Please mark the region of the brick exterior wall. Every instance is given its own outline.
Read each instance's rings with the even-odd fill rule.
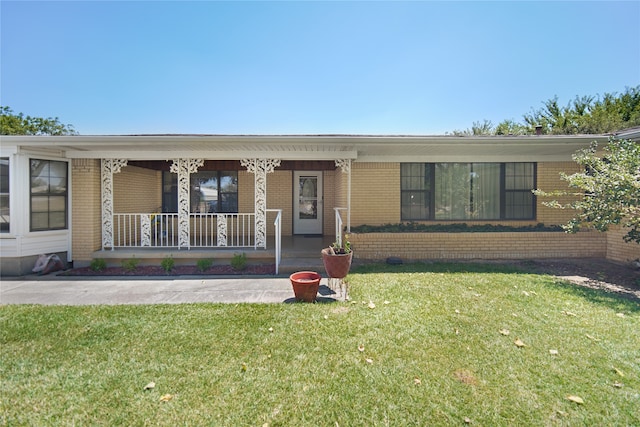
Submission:
[[[623,262],[640,258],[640,244],[625,244],[622,240],[623,230],[613,230],[609,233],[583,232],[573,235],[558,233],[375,233],[350,236],[358,258],[366,259],[383,259],[389,256],[400,256],[407,259],[433,259],[580,257],[604,257]],[[400,163],[377,163],[353,162],[352,166],[351,213],[352,226],[367,224],[371,225],[400,222]],[[75,158],[72,162],[72,239],[73,259],[81,265],[90,262],[93,252],[101,248],[101,201],[100,160]],[[127,165],[120,173],[114,175],[114,212],[119,213],[155,212],[162,204],[161,172]],[[283,235],[291,235],[293,228],[293,202],[292,197],[293,171],[277,170],[267,175],[267,208],[283,210]],[[348,175],[338,169],[323,172],[324,202],[324,235],[333,235],[335,228],[334,207],[347,207]],[[548,191],[567,188],[559,176],[560,170],[569,173],[579,170],[574,162],[538,163],[538,188]],[[537,218],[533,221],[479,221],[479,223],[497,223],[509,225],[527,225],[541,222],[547,225],[564,223],[571,216],[571,212],[544,207],[538,197]],[[254,212],[254,175],[246,171],[238,171],[239,213]],[[274,214],[269,214],[267,233],[272,236]],[[346,211],[342,212],[346,223]]]
[[[505,232],[457,233],[352,233],[350,238],[354,251],[354,256],[359,259],[380,260],[393,256],[408,260],[435,259],[524,259],[547,258],[580,258],[585,257],[602,258],[606,257],[606,234],[593,231],[574,234],[567,234],[560,232]]]
[[[72,211],[72,255],[77,267],[87,264],[91,261],[93,252],[100,249],[102,244],[101,219],[101,191],[100,160],[90,159],[73,159],[71,165]]]
[[[640,244],[632,242],[630,243],[625,243],[622,237],[626,234],[626,230],[621,227],[614,227],[607,232],[607,258],[614,261],[625,263],[635,260],[640,259]]]
[[[279,171],[277,168],[274,172],[267,175],[267,209],[282,209],[282,234],[288,236],[292,234],[293,225],[292,223],[293,213],[292,188],[291,190],[293,176],[292,171]],[[275,217],[275,213],[267,213],[267,235],[274,235],[275,230],[273,224]],[[253,201],[253,185],[252,188],[252,194],[243,196],[250,199],[251,207],[247,212],[253,212],[254,208]],[[253,179],[252,173],[250,178]]]
[[[547,162],[543,163],[538,163],[537,172],[537,188],[547,192],[556,191],[570,190],[566,181],[561,179],[560,174],[562,172],[569,174],[575,173],[580,171],[580,166],[574,162],[556,162],[550,163]],[[554,198],[537,197],[537,222],[543,223],[547,225],[554,225],[563,224],[573,217],[573,213],[571,210],[564,210],[548,207],[541,204],[545,201],[550,201]],[[560,197],[555,199],[562,204],[571,202],[572,197]]]
[[[120,173],[113,174],[113,193],[114,213],[142,213],[161,212],[162,202],[162,172],[139,167],[131,166],[125,166]]]
[[[400,223],[400,163],[383,163],[353,162],[352,166],[351,213],[351,226],[364,225],[381,225],[387,223]]]

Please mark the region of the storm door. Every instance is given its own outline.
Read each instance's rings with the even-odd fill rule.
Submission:
[[[322,184],[322,171],[296,171],[294,174],[294,195],[293,199],[294,203],[293,220],[294,234],[322,234],[323,215]]]

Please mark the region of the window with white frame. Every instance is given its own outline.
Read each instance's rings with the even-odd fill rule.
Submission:
[[[30,159],[30,231],[58,230],[67,228],[68,184],[67,170],[68,166],[67,162],[35,159]]]
[[[519,163],[401,163],[401,219],[407,221],[432,220],[528,220],[535,219],[535,197],[531,190],[535,188],[536,170],[536,163],[521,162]]]
[[[9,169],[9,157],[2,157],[0,160],[0,233],[8,233],[10,230],[10,192]]]

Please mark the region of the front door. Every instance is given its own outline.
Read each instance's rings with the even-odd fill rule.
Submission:
[[[322,171],[296,171],[294,174],[294,206],[293,219],[294,234],[322,234],[323,215],[323,202],[322,197],[323,193],[322,186]]]

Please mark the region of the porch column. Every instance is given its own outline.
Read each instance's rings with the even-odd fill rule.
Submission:
[[[342,173],[346,173],[348,174],[347,178],[348,182],[347,193],[347,232],[350,232],[351,207],[351,159],[335,159],[335,165],[341,169]]]
[[[121,172],[121,168],[127,165],[127,159],[101,159],[101,175],[102,223],[102,249],[108,248],[114,249],[113,226],[113,174]]]
[[[177,173],[178,193],[178,248],[190,248],[190,174],[197,172],[198,168],[204,165],[204,159],[174,159],[170,169],[171,173]]]
[[[276,167],[280,166],[281,159],[241,159],[241,165],[247,168],[247,171],[254,174],[255,183],[254,190],[255,214],[255,247],[261,247],[266,249],[266,206],[267,202],[266,189],[266,177],[268,173],[272,173]]]

